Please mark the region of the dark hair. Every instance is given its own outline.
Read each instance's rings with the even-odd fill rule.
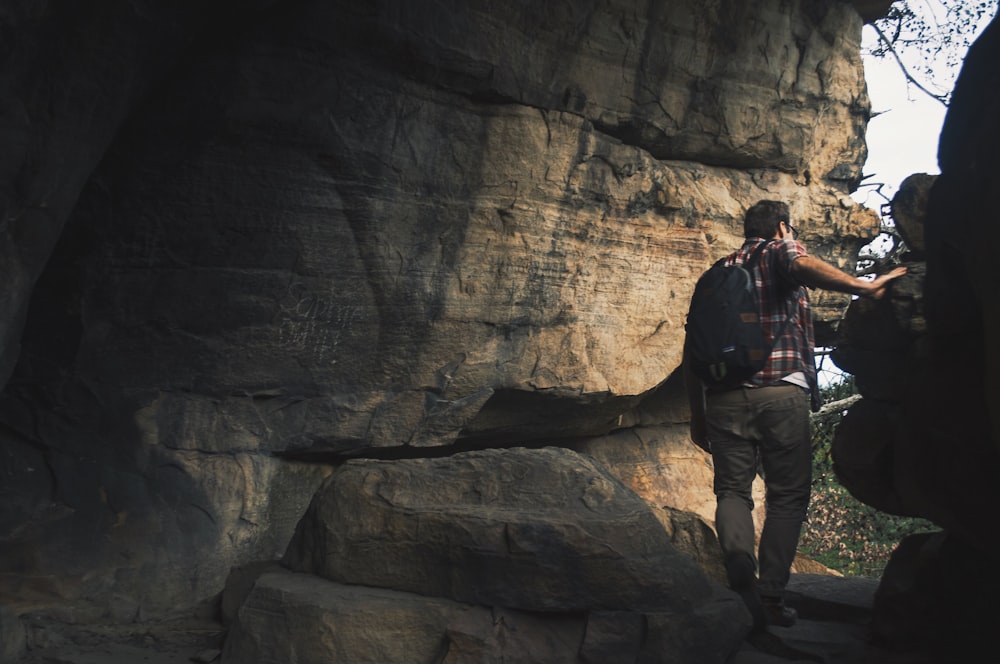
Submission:
[[[773,237],[778,230],[779,223],[783,221],[789,224],[790,220],[788,204],[780,201],[762,200],[756,203],[746,211],[744,222],[744,233],[746,238],[759,237],[769,239]]]

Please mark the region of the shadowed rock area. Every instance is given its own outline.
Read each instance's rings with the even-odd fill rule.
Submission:
[[[998,501],[993,488],[1000,459],[996,349],[998,304],[988,249],[998,234],[990,203],[1000,174],[995,157],[1000,141],[996,126],[997,99],[989,90],[1000,78],[1000,24],[995,18],[969,51],[956,86],[941,135],[938,155],[940,176],[912,175],[893,200],[893,213],[901,219],[916,263],[889,302],[873,307],[857,302],[849,309],[836,362],[855,374],[864,399],[849,412],[834,441],[833,454],[838,475],[845,486],[863,501],[891,514],[927,517],[942,528],[942,532],[906,538],[894,553],[877,593],[873,626],[874,637],[892,647],[923,654],[935,661],[953,661],[956,641],[969,654],[992,648],[991,635],[1000,616],[993,593],[981,594],[976,589],[1000,587],[997,531],[987,525]]]
[[[701,270],[741,242],[743,210],[761,197],[786,199],[809,250],[846,269],[878,230],[879,219],[848,196],[861,180],[869,106],[859,52],[861,26],[887,3],[784,2],[643,3],[623,0],[571,3],[265,1],[205,3],[126,0],[94,6],[21,0],[0,10],[0,132],[6,149],[0,152],[0,379],[0,662],[64,656],[50,650],[106,638],[136,648],[175,644],[204,660],[287,662],[302,633],[325,634],[313,661],[362,661],[359,651],[441,662],[489,661],[501,655],[523,661],[725,661],[740,651],[750,618],[720,581],[709,458],[687,441],[687,415],[678,369],[688,297]],[[965,154],[993,133],[975,79],[995,76],[990,30],[963,73],[942,142],[942,175],[930,190],[925,226],[926,271],[916,264],[890,300],[866,311],[859,303],[839,325],[847,298],[818,293],[813,302],[821,343],[839,342],[866,398],[852,410],[837,442],[845,486],[881,509],[930,518],[946,530],[930,543],[907,543],[898,554],[936,579],[946,561],[996,562],[981,532],[996,440],[981,354],[993,326],[982,247],[951,242],[945,223],[989,224],[983,196],[997,176],[989,153]],[[895,621],[875,603],[881,636],[895,645],[920,628],[919,614]],[[879,588],[888,605],[914,590],[902,572]],[[924,419],[932,412],[965,414],[959,429]],[[903,443],[920,438],[947,455]],[[956,365],[943,347],[969,354]]]

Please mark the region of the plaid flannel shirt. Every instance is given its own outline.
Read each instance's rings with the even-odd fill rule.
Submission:
[[[763,251],[754,273],[755,285],[760,295],[761,319],[766,339],[771,342],[787,316],[792,315],[780,338],[776,342],[764,368],[747,381],[756,386],[773,385],[795,372],[803,372],[811,386],[816,386],[816,371],[813,359],[814,341],[813,325],[807,289],[792,278],[789,268],[794,260],[807,255],[804,245],[795,240],[788,239],[771,242]],[[744,264],[758,245],[765,240],[761,238],[748,238],[740,249],[726,258],[726,265]]]

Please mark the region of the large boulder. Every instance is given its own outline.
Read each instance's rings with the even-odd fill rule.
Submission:
[[[565,661],[724,662],[750,628],[749,613],[736,595],[708,579],[691,560],[676,550],[650,506],[590,458],[561,448],[472,451],[444,458],[388,461],[359,460],[346,463],[323,483],[282,560],[294,573],[264,572],[245,596],[226,644],[224,661],[291,661],[312,662],[335,661],[429,661],[433,655],[447,662],[492,661],[558,662]]]
[[[444,458],[389,461],[359,460],[343,464],[321,487],[296,531],[283,560],[289,568],[339,582],[395,589],[464,602],[534,611],[633,610],[692,607],[710,594],[710,584],[691,560],[673,547],[650,506],[594,460],[560,448],[471,451]]]
[[[723,664],[736,644],[732,621],[736,607],[732,596],[715,598],[697,615],[668,612],[591,611],[584,613],[535,613],[497,607],[462,604],[451,600],[377,588],[340,584],[310,575],[285,572],[270,572],[259,577],[242,605],[224,646],[221,661],[225,664],[296,662],[300,664],[322,664],[335,661],[377,664],[388,662],[435,661],[447,664],[521,662],[528,664],[550,664],[579,662],[673,664]]]

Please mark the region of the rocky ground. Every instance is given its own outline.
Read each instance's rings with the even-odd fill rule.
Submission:
[[[788,603],[799,612],[799,621],[793,627],[770,627],[766,633],[752,637],[726,664],[779,664],[817,662],[825,664],[936,664],[923,654],[891,652],[877,646],[870,641],[868,627],[871,617],[874,594],[879,582],[876,578],[846,577],[806,574],[793,574],[789,587]]]
[[[129,630],[103,630],[99,628],[79,628],[69,631],[65,626],[39,621],[31,621],[28,628],[32,633],[31,640],[40,646],[33,649],[15,664],[192,664],[207,664],[220,661],[224,630],[220,624],[207,622],[160,624],[151,627],[139,626]]]
[[[726,664],[786,664],[790,662],[820,662],[826,664],[934,664],[923,655],[912,653],[891,653],[868,643],[867,630],[877,578],[847,578],[797,573],[791,581],[789,603],[799,611],[800,619],[795,626],[788,628],[771,627],[767,633],[750,638],[741,650],[732,656]],[[220,661],[223,636],[222,626],[215,624],[178,624],[139,629],[126,633],[89,630],[68,634],[56,626],[39,623],[31,626],[36,642],[49,643],[47,647],[34,649],[17,664],[208,664]]]

